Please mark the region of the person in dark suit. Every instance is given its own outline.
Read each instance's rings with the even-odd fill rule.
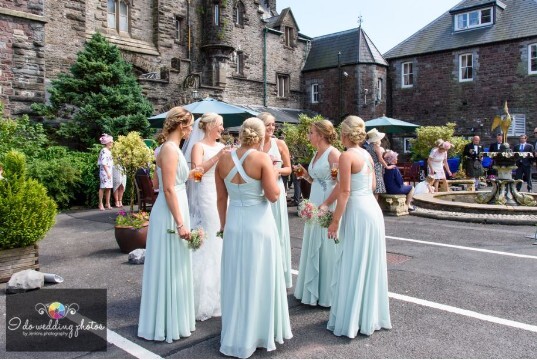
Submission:
[[[476,135],[472,138],[472,142],[468,144],[464,147],[463,154],[463,163],[465,171],[468,177],[473,178],[475,182],[476,191],[479,187],[479,177],[484,175],[484,170],[481,163],[482,159],[483,148],[480,144],[480,137]]]
[[[492,143],[489,147],[489,152],[498,152],[502,151],[501,144],[502,146],[503,140],[503,134],[504,133],[500,132],[496,134],[496,142]],[[498,175],[497,170],[493,169],[494,161],[493,159],[492,161],[489,168],[488,173],[489,177],[491,175],[497,176]]]
[[[530,144],[526,142],[528,137],[524,134],[519,137],[520,143],[514,147],[513,151],[523,153],[531,153],[529,154],[523,154],[528,157],[522,157],[518,159],[516,164],[517,168],[516,172],[515,179],[519,179],[526,180],[528,192],[532,192],[531,166],[533,161],[533,157],[534,147]],[[520,191],[523,183],[518,183],[516,186],[517,190]]]

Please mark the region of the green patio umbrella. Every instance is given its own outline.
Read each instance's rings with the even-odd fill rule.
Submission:
[[[202,100],[183,106],[186,109],[191,112],[197,117],[209,112],[217,113],[223,117],[225,128],[236,126],[240,126],[246,118],[257,116],[258,112],[224,102],[208,97]],[[149,118],[148,119],[152,128],[161,128],[168,112],[165,112]]]
[[[419,125],[414,124],[400,120],[382,116],[382,117],[374,119],[365,122],[367,132],[368,131],[376,127],[379,131],[389,134],[402,133],[411,132],[415,130]]]

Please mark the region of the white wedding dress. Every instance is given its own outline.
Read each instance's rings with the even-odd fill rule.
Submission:
[[[190,214],[190,221],[191,229],[202,227],[207,234],[206,240],[198,250],[192,252],[192,268],[194,291],[195,319],[203,321],[211,317],[221,316],[220,298],[222,239],[216,235],[220,228],[220,222],[217,207],[217,198],[215,182],[215,165],[205,173],[201,182],[188,181],[187,186]],[[200,143],[204,149],[203,162],[204,162],[216,155],[224,145],[219,142],[213,147]]]

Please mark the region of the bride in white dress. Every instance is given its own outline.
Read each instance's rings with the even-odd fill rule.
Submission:
[[[203,321],[212,317],[221,316],[220,295],[220,273],[222,246],[222,238],[215,236],[221,226],[216,205],[217,201],[214,170],[220,156],[230,150],[216,140],[220,138],[223,130],[223,120],[220,115],[213,113],[206,113],[194,123],[192,136],[183,146],[183,151],[191,169],[202,166],[204,174],[201,182],[187,181],[187,191],[190,213],[190,222],[192,230],[201,227],[207,232],[207,237],[203,245],[197,250],[192,252],[192,267],[194,291],[195,319]]]

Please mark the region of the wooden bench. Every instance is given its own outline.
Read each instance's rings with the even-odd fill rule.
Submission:
[[[406,204],[406,195],[400,194],[393,195],[387,194],[379,194],[379,204],[384,214],[392,216],[401,216],[409,214],[408,210],[408,206]]]
[[[448,186],[450,190],[452,185],[453,186],[461,185],[468,191],[475,191],[475,181],[472,179],[454,179],[452,180],[447,180]],[[449,191],[445,186],[443,182],[441,180],[439,183],[439,192],[444,192]]]

